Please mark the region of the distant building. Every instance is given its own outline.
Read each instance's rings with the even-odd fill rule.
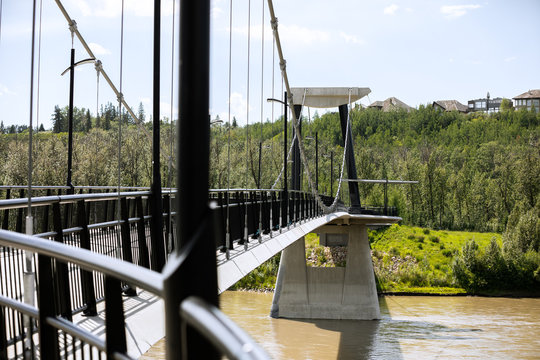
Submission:
[[[373,108],[384,111],[385,112],[398,110],[402,109],[407,111],[408,112],[409,112],[414,109],[400,100],[394,97],[391,97],[383,101],[376,101],[369,105],[368,108]]]
[[[514,106],[517,110],[521,108],[525,108],[530,111],[534,107],[535,111],[538,112],[540,111],[540,89],[530,90],[513,98],[514,100]]]
[[[479,111],[491,113],[500,111],[500,107],[503,99],[499,97],[497,98],[490,99],[488,92],[488,97],[479,99],[469,100],[468,103],[468,112],[474,112]]]
[[[467,111],[467,107],[456,100],[439,100],[433,102],[433,107],[439,109],[443,111],[456,111],[464,113],[468,112]]]

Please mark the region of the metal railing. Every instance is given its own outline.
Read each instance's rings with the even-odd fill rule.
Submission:
[[[171,258],[161,274],[136,265],[87,250],[18,233],[0,230],[0,246],[21,252],[30,251],[36,254],[37,264],[37,307],[25,304],[18,298],[0,295],[0,322],[10,324],[16,336],[8,339],[4,326],[0,326],[0,358],[46,359],[73,358],[101,359],[105,356],[112,359],[130,359],[127,349],[125,333],[125,316],[122,303],[122,284],[126,283],[149,292],[163,299],[166,305],[176,307],[178,320],[193,327],[213,344],[216,349],[233,359],[267,359],[265,352],[239,328],[216,308],[195,297],[190,297],[182,301],[170,287],[175,286],[168,278],[179,276],[186,257],[178,256]],[[56,303],[61,297],[60,281],[56,267],[60,264],[75,266],[88,273],[100,274],[104,278],[105,288],[105,339],[98,337],[86,329],[76,325],[57,311]],[[167,341],[181,341],[181,334],[167,333]],[[183,346],[190,347],[184,338]],[[227,330],[223,334],[215,330]]]

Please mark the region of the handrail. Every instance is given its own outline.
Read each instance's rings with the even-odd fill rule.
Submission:
[[[250,359],[257,360],[270,359],[266,352],[243,330],[218,309],[199,298],[192,296],[185,299],[180,305],[180,313],[181,319],[194,328],[201,334],[207,338],[213,345],[230,359],[246,360]]]
[[[94,201],[117,200],[119,197],[124,198],[131,198],[141,196],[151,196],[151,191],[139,191],[137,192],[117,192],[101,193],[83,194],[63,195],[59,195],[36,197],[31,198],[32,206],[44,206],[51,205],[55,203],[64,204],[75,203],[80,200],[90,201]],[[28,198],[16,198],[14,199],[0,200],[0,210],[23,208],[28,205]]]
[[[13,247],[33,252],[55,258],[62,261],[75,264],[88,271],[96,271],[116,278],[160,296],[163,296],[163,277],[158,273],[130,263],[84,249],[75,247],[22,234],[4,230],[0,230],[0,246]]]

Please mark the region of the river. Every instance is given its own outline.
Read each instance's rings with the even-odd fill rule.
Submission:
[[[224,312],[251,335],[275,359],[460,359],[540,359],[540,299],[487,298],[483,297],[390,296],[379,298],[382,318],[378,321],[318,320],[303,320],[273,319],[268,316],[273,294],[246,292],[225,292],[220,297],[221,306]]]

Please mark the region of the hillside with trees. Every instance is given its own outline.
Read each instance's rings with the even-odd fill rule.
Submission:
[[[389,205],[397,208],[404,224],[436,229],[503,233],[503,241],[481,248],[473,242],[467,244],[457,259],[452,271],[463,287],[471,290],[490,288],[489,284],[502,283],[521,271],[527,275],[522,285],[539,284],[540,261],[538,255],[540,241],[540,113],[523,110],[516,111],[508,105],[495,114],[442,112],[429,106],[420,106],[419,110],[386,112],[356,107],[351,115],[358,178],[418,180],[419,184],[390,186],[388,191]],[[239,127],[235,120],[229,129],[227,122],[211,125],[210,188],[271,188],[283,165],[283,119]],[[97,118],[87,109],[75,109],[75,128],[73,183],[77,185],[116,185],[118,128],[118,112],[112,104],[103,105]],[[319,140],[319,192],[330,195],[330,187],[336,192],[343,151],[343,142],[337,113],[314,114],[310,119],[304,110],[302,130],[311,173],[315,172],[315,132]],[[39,131],[35,138],[34,182],[41,185],[61,185],[65,183],[67,150],[67,110],[56,106],[52,115],[53,131]],[[126,115],[123,126],[121,164],[122,186],[149,186],[151,181],[151,143],[142,130]],[[0,140],[0,184],[25,184],[28,131],[24,126],[5,128],[2,123]],[[383,185],[359,183],[362,205],[383,205]],[[170,149],[174,134],[168,120],[164,119],[162,127],[162,149]],[[163,185],[167,186],[169,151],[162,151]],[[259,147],[262,151],[261,176],[259,180]],[[494,268],[501,274],[495,279],[489,278]],[[137,115],[144,119],[144,108],[140,104]],[[151,131],[151,121],[142,126]],[[347,185],[341,198],[347,200]],[[303,175],[303,188],[307,189],[307,180]],[[329,169],[333,158],[333,179]],[[288,143],[292,132],[289,124]]]

